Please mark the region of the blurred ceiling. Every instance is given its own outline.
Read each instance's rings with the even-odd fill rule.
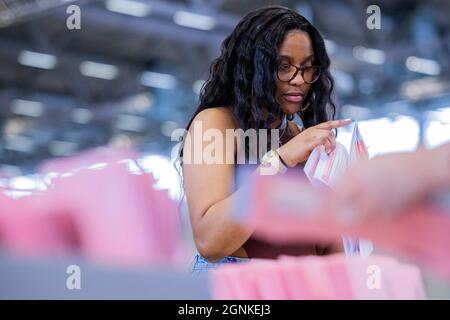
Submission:
[[[19,170],[23,173],[32,171],[41,160],[51,157],[69,155],[84,149],[110,143],[118,145],[131,144],[146,152],[167,154],[174,143],[170,141],[170,132],[175,128],[184,126],[194,110],[198,89],[208,74],[209,63],[217,55],[221,42],[245,13],[258,7],[276,3],[296,9],[314,23],[324,36],[331,57],[339,105],[364,106],[368,111],[360,116],[376,116],[394,111],[416,114],[425,108],[449,105],[450,72],[450,4],[444,0],[418,1],[414,0],[384,1],[352,0],[323,1],[207,0],[164,1],[138,0],[75,1],[67,0],[0,0],[0,151],[0,171]],[[381,30],[370,30],[366,27],[367,7],[373,3],[381,7]],[[80,6],[81,30],[69,30],[65,23],[70,14],[67,10],[70,5]]]

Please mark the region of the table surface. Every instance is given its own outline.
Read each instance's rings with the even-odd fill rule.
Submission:
[[[123,268],[97,265],[77,257],[68,257],[56,259],[28,258],[12,256],[0,251],[0,299],[165,299],[169,300],[174,299],[185,300],[210,299],[208,288],[208,280],[206,276],[193,277],[186,272],[172,268],[155,267],[141,268]],[[80,269],[80,289],[68,289],[67,281],[73,272],[67,273],[67,268],[71,265],[77,265]]]

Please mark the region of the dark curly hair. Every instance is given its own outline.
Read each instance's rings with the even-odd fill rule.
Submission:
[[[252,11],[242,18],[233,31],[222,43],[220,56],[211,63],[209,78],[202,87],[199,104],[187,127],[188,128],[197,114],[205,109],[223,106],[234,106],[236,115],[243,130],[251,128],[255,129],[270,128],[270,124],[283,114],[281,107],[276,99],[276,74],[278,49],[282,42],[286,33],[292,30],[298,30],[306,32],[311,40],[314,53],[314,65],[321,66],[321,74],[319,79],[312,85],[304,103],[310,103],[309,107],[301,116],[306,128],[334,118],[336,111],[336,107],[332,98],[334,83],[329,71],[330,61],[325,46],[324,39],[316,28],[306,19],[296,12],[288,8],[280,6],[269,6]],[[264,116],[262,109],[268,110],[268,117]]]
[[[241,129],[269,129],[271,123],[283,115],[282,109],[276,98],[276,72],[278,64],[278,50],[287,32],[294,30],[299,30],[307,33],[311,39],[314,55],[313,64],[321,67],[321,73],[319,79],[312,84],[304,103],[311,105],[300,115],[305,128],[333,119],[336,112],[336,107],[332,99],[334,83],[329,71],[330,61],[325,46],[324,39],[316,28],[306,19],[296,12],[288,8],[280,6],[269,6],[252,11],[242,18],[233,31],[222,43],[220,56],[211,63],[209,78],[202,87],[199,100],[199,104],[186,129],[188,130],[195,116],[205,109],[223,106],[233,106]],[[182,163],[182,147],[179,155]],[[262,111],[267,109],[267,115]]]

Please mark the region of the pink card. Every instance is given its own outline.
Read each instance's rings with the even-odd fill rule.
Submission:
[[[298,300],[308,300],[314,298],[311,293],[309,288],[310,282],[307,278],[306,273],[302,272],[298,262],[294,259],[280,259],[279,264],[281,271],[281,275],[286,288],[287,299]]]
[[[373,255],[369,257],[347,257],[347,272],[355,299],[364,300],[394,299],[395,297],[393,287],[396,280],[393,276],[394,269],[397,265],[397,262],[391,258]]]
[[[253,272],[255,273],[256,281],[256,285],[258,296],[263,300],[283,300],[288,298],[287,291],[283,279],[281,275],[281,271],[276,262],[269,261],[265,263],[258,263],[252,266],[248,265],[247,267],[251,267]]]
[[[325,266],[328,260],[324,257],[310,256],[302,256],[300,257],[283,257],[282,260],[294,262],[297,266],[297,272],[299,272],[305,280],[305,287],[309,295],[308,299],[335,299],[338,297],[330,280],[330,274]]]
[[[231,266],[227,266],[227,268],[220,267],[216,269],[209,272],[210,282],[210,290],[212,299],[219,300],[231,300],[238,299],[237,296],[239,296],[239,292],[236,292],[233,287],[233,283],[239,280],[235,277]]]
[[[175,202],[168,197],[167,191],[153,189],[154,180],[151,174],[131,174],[122,160],[135,154],[122,150],[100,148],[69,158],[53,160],[41,167],[47,170],[61,170],[72,174],[56,176],[47,190],[15,200],[0,195],[1,208],[0,215],[0,230],[2,230],[2,241],[10,250],[37,254],[44,253],[52,254],[59,252],[79,251],[88,258],[98,262],[123,265],[162,264],[171,264],[176,262],[182,249],[181,232],[181,223]],[[100,168],[91,168],[92,164],[102,163]]]
[[[258,237],[279,243],[292,243],[306,241],[332,242],[343,234],[353,237],[360,237],[373,241],[376,247],[407,257],[423,266],[432,268],[446,277],[450,277],[450,252],[446,246],[450,241],[450,215],[443,209],[424,204],[411,209],[407,212],[398,214],[390,220],[373,219],[369,221],[361,221],[349,224],[339,219],[336,214],[339,209],[334,205],[332,196],[330,192],[312,187],[299,175],[288,174],[281,176],[260,176],[251,182],[246,195],[241,201],[246,201],[237,210],[241,222],[250,225]]]
[[[324,265],[325,272],[329,275],[329,280],[334,292],[335,292],[337,300],[351,300],[356,298],[353,292],[347,268],[347,256],[341,253],[337,253],[326,257],[326,262]]]

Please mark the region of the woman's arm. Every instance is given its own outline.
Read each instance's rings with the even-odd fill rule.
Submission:
[[[238,127],[230,111],[225,108],[211,108],[203,111],[198,114],[191,125],[189,131],[190,140],[185,140],[183,155],[183,171],[187,202],[193,230],[194,238],[198,251],[206,258],[212,260],[218,260],[239,250],[252,234],[252,230],[236,222],[232,217],[232,209],[236,199],[240,198],[241,189],[235,191],[235,162],[226,160],[234,160],[237,139],[232,139],[233,143],[226,144],[227,130],[234,136],[234,130]],[[334,148],[335,142],[331,130],[349,123],[348,119],[323,123],[302,132],[277,150],[288,166],[293,167],[305,160],[316,146],[324,144],[330,151]],[[222,143],[216,144],[214,148],[210,148],[215,139],[204,141],[200,138],[205,135],[217,136]],[[200,153],[201,163],[189,162],[188,159],[195,160],[195,152]],[[253,174],[263,174],[268,172],[266,168],[259,167]],[[215,157],[216,163],[207,163],[205,156],[209,155]]]
[[[226,146],[226,129],[233,130],[237,127],[230,112],[224,108],[211,108],[203,111],[197,115],[194,121],[198,121],[196,126],[192,124],[189,130],[191,141],[185,141],[183,161],[183,173],[188,207],[192,225],[195,243],[200,254],[211,260],[217,260],[232,254],[242,247],[253,231],[235,222],[231,215],[232,206],[239,191],[234,192],[235,184],[234,174],[235,168],[234,163],[226,163],[227,157],[234,160],[236,139],[232,139],[233,145]],[[185,163],[186,156],[189,151],[192,155],[196,152],[207,153],[209,144],[216,142],[216,149],[210,156],[215,156],[218,163],[210,164],[205,163],[206,158],[202,156],[202,163]],[[222,148],[218,140],[204,141],[193,141],[209,132],[222,137]],[[215,152],[222,152],[221,156]]]

